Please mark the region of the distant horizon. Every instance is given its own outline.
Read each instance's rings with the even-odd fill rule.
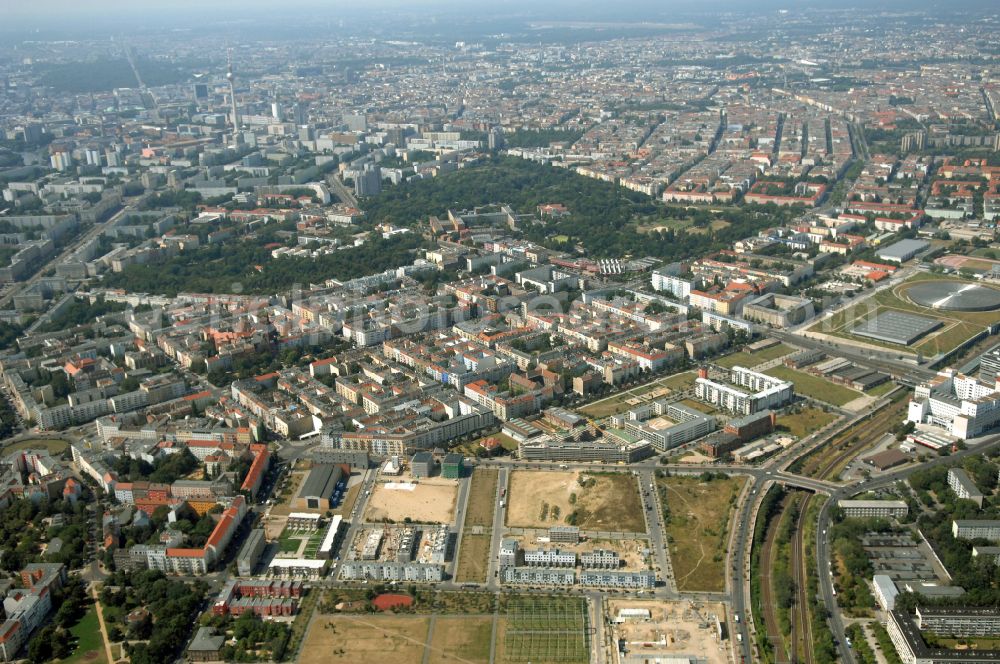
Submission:
[[[144,21],[155,20],[164,29],[205,26],[206,22],[230,20],[251,22],[287,15],[289,22],[277,28],[292,28],[302,20],[301,12],[309,12],[322,20],[350,19],[393,12],[401,16],[417,13],[428,19],[438,16],[464,16],[471,20],[484,20],[488,17],[500,17],[512,20],[537,20],[550,19],[628,23],[644,21],[660,22],[672,12],[706,16],[716,12],[755,13],[787,9],[791,11],[865,9],[869,11],[905,11],[914,12],[933,10],[945,17],[961,11],[995,9],[994,3],[983,0],[960,0],[949,4],[945,10],[928,0],[877,0],[873,3],[860,0],[830,3],[819,0],[764,0],[751,6],[740,0],[672,0],[666,3],[643,0],[613,6],[594,0],[556,0],[540,3],[523,0],[498,0],[488,3],[471,3],[460,0],[370,0],[363,6],[341,6],[322,0],[289,0],[278,7],[268,0],[247,0],[236,3],[229,0],[180,0],[137,3],[124,0],[95,0],[84,5],[72,0],[43,0],[5,8],[3,32],[70,28],[76,31],[101,30],[130,25],[141,28]]]

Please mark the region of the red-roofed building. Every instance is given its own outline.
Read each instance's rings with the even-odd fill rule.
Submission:
[[[253,461],[241,486],[240,490],[249,494],[251,499],[255,500],[263,478],[270,464],[270,453],[266,445],[262,444],[255,444],[250,446],[251,453],[254,455]]]

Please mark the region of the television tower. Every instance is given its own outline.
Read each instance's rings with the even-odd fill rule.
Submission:
[[[232,49],[227,49],[227,71],[226,75],[229,85],[231,101],[231,107],[233,127],[233,135],[235,140],[239,130],[240,125],[236,99],[235,96],[234,75],[232,61]]]

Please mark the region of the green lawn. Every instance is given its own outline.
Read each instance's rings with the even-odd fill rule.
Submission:
[[[906,293],[913,284],[925,281],[950,281],[962,283],[975,283],[965,279],[949,275],[919,272],[899,285],[864,299],[839,311],[829,318],[821,320],[810,328],[809,332],[818,332],[894,350],[931,356],[951,350],[986,326],[995,322],[995,312],[950,312],[946,314],[915,304],[906,297]],[[887,310],[897,310],[920,315],[942,321],[944,327],[930,334],[908,347],[853,335],[851,331],[860,323]]]
[[[802,438],[835,420],[835,415],[816,408],[806,407],[796,413],[779,415],[777,419],[778,426],[786,428],[790,434],[798,438]]]
[[[44,449],[53,455],[61,454],[69,448],[69,443],[63,440],[55,439],[32,439],[21,441],[2,448],[5,455],[17,451],[29,449]]]
[[[95,605],[91,605],[87,612],[76,625],[70,628],[70,632],[76,641],[76,647],[73,653],[67,658],[61,661],[67,664],[107,664],[106,652],[99,627],[99,622]]]
[[[796,392],[805,396],[837,406],[841,406],[861,396],[862,393],[846,387],[832,383],[823,378],[788,368],[784,366],[778,366],[764,372],[767,374],[794,383]]]
[[[624,390],[616,394],[594,402],[578,409],[580,414],[593,419],[600,419],[624,412],[636,406],[627,402],[631,399],[638,398],[642,401],[660,397],[648,396],[652,393],[663,388],[667,388],[672,391],[680,391],[692,386],[696,378],[696,374],[690,371],[672,375],[638,386]]]
[[[784,344],[780,344],[752,354],[743,351],[735,353],[719,359],[714,363],[725,368],[731,368],[735,366],[742,366],[750,368],[781,357],[790,354],[794,349]]]
[[[475,457],[482,441],[488,438],[494,438],[498,440],[502,448],[509,452],[516,451],[519,447],[517,441],[506,435],[500,432],[481,437],[469,443],[464,443],[453,448],[451,451],[465,454],[466,456]]]
[[[697,377],[696,373],[690,371],[672,375],[661,380],[657,383],[674,390],[682,390],[687,388],[693,386]]]
[[[321,529],[307,539],[308,540],[303,552],[303,556],[306,558],[316,558],[324,536],[324,529]]]
[[[692,399],[682,399],[680,403],[701,412],[708,414],[713,414],[719,412],[714,407],[706,403]]]
[[[865,392],[870,396],[883,396],[894,389],[896,385],[895,381],[890,380]]]

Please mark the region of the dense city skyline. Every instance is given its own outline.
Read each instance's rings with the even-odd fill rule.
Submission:
[[[996,664],[1000,657],[1000,17],[992,3],[719,1],[571,2],[420,0],[241,2],[41,1],[4,8],[0,34],[0,662],[248,662],[442,664],[749,664]]]

